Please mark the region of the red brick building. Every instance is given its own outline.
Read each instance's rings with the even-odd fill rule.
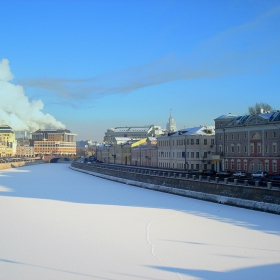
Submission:
[[[266,171],[271,174],[280,173],[280,111],[274,111],[272,112],[262,113],[260,114],[239,116],[230,114],[221,116],[215,119],[216,150],[217,160],[218,161],[217,170],[244,171],[248,173],[252,173],[258,171]]]

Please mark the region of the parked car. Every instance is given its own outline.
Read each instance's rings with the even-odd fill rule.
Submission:
[[[270,181],[266,178],[262,177],[252,177],[248,182],[248,184],[253,185],[255,186],[257,181],[258,183],[259,181],[259,186],[267,186],[267,182]]]
[[[246,178],[247,176],[247,174],[246,173],[241,171],[238,171],[232,174],[233,177],[242,178]]]
[[[216,171],[215,170],[211,170],[210,169],[203,171],[203,173],[202,174],[206,176],[212,176],[216,174]]]
[[[226,170],[221,170],[217,172],[216,175],[220,177],[224,177],[231,176],[231,172]]]
[[[263,178],[267,176],[267,172],[262,171],[258,171],[256,172],[251,174],[252,179],[253,178],[258,177]]]
[[[274,182],[272,181],[280,182],[280,174],[276,174],[278,175],[271,175],[268,177],[270,181],[271,181]]]

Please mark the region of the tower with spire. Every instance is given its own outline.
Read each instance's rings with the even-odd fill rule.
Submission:
[[[172,109],[170,109],[170,114],[169,121],[166,125],[166,130],[169,132],[173,132],[177,130],[176,125],[176,124],[173,117],[172,116]]]

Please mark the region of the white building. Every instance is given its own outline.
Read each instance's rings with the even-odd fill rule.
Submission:
[[[173,117],[172,116],[172,110],[170,110],[170,114],[169,121],[166,125],[166,128],[167,132],[173,132],[177,130],[175,121]]]
[[[158,167],[161,168],[175,169],[188,170],[214,169],[215,167],[212,161],[212,155],[215,151],[215,131],[214,126],[199,126],[201,127],[185,128],[158,138]]]
[[[151,137],[156,137],[156,138],[164,134],[164,132],[160,126],[151,125],[147,125],[145,126],[135,126],[117,127],[108,129],[105,133],[104,140],[105,143],[113,143],[117,137],[123,137],[133,139],[141,139]]]

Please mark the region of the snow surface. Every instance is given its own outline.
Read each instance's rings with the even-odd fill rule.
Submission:
[[[42,164],[0,171],[0,279],[124,279],[275,279],[279,279],[280,271],[280,216],[271,214],[202,201],[149,190],[110,181],[69,169],[69,164]]]

